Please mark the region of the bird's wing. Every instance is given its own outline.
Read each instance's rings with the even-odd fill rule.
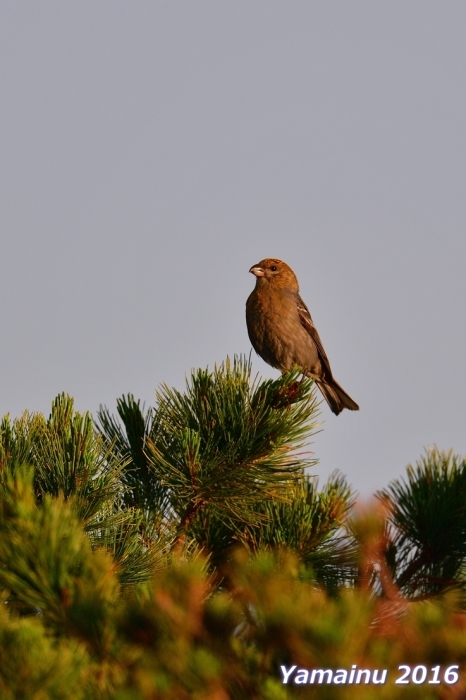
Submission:
[[[332,375],[329,361],[316,328],[313,323],[309,310],[299,294],[297,294],[297,308],[300,322],[312,339],[317,347],[319,358],[331,377]]]

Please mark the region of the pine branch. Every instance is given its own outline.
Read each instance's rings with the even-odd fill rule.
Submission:
[[[296,382],[298,373],[292,373],[273,381],[259,382],[257,378],[251,382],[251,364],[243,358],[237,358],[211,370],[193,372],[184,394],[165,385],[158,391],[155,418],[159,430],[147,442],[147,456],[154,474],[169,495],[171,507],[179,519],[178,538],[204,510],[247,524],[257,522],[264,517],[256,506],[265,499],[288,499],[287,486],[299,478],[304,468],[316,462],[301,453],[307,438],[316,428],[317,403],[312,381]]]
[[[124,494],[125,503],[129,507],[137,507],[145,513],[147,521],[155,516],[159,518],[166,517],[170,518],[168,494],[155,475],[152,469],[146,453],[147,442],[149,438],[154,439],[157,432],[157,424],[152,410],[145,413],[144,409],[131,393],[117,400],[117,410],[119,419],[112,416],[106,407],[101,406],[97,415],[96,427],[99,434],[105,437],[107,441],[111,443],[115,452],[125,461],[122,477],[127,488]]]
[[[395,480],[384,490],[378,494],[379,499],[389,505],[390,510],[388,536],[390,543],[390,562],[395,582],[404,593],[412,598],[436,594],[450,587],[465,586],[463,572],[466,561],[466,461],[452,453],[431,449],[414,467],[408,466],[406,480]]]

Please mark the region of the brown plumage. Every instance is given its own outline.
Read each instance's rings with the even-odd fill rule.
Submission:
[[[295,274],[287,264],[277,259],[267,258],[252,267],[249,271],[256,276],[256,286],[246,302],[246,318],[249,337],[256,352],[262,359],[273,367],[285,372],[296,366],[302,368],[305,375],[314,379],[332,411],[337,415],[345,408],[359,411],[359,407],[334,379],[327,356],[308,309],[299,294],[299,285]]]

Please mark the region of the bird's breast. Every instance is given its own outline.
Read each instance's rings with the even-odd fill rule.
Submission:
[[[295,365],[306,367],[315,363],[317,356],[313,342],[300,323],[295,295],[291,294],[262,294],[254,290],[246,302],[246,317],[249,336],[254,349],[263,360],[272,366],[282,371],[286,371]]]

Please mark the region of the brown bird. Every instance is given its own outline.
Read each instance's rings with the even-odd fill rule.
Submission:
[[[295,274],[286,263],[278,259],[267,258],[252,267],[249,271],[256,276],[256,286],[246,302],[246,319],[249,337],[254,349],[262,359],[273,367],[285,372],[296,366],[302,368],[305,375],[314,379],[332,411],[337,415],[345,408],[359,411],[359,407],[334,379],[327,356],[308,309],[299,294],[299,285]]]

